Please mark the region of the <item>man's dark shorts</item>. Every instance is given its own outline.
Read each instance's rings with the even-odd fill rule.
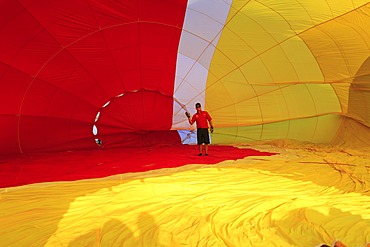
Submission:
[[[200,144],[210,144],[210,142],[208,128],[198,128],[197,131],[197,143]]]

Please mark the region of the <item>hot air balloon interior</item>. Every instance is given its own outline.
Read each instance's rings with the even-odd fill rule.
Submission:
[[[329,245],[339,240],[348,246],[365,246],[370,240],[370,1],[360,0],[134,0],[1,0],[0,9],[0,245],[10,247],[37,246],[265,246],[312,246]],[[197,112],[196,103],[211,116],[213,132],[209,131],[210,142],[208,155],[199,156],[198,125],[190,121]]]

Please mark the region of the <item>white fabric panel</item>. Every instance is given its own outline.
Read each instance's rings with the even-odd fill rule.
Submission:
[[[213,0],[211,5],[208,0],[189,0],[186,12],[183,29],[181,36],[177,60],[174,97],[174,109],[172,129],[182,130],[186,129],[190,130],[194,130],[195,126],[190,126],[184,114],[185,111],[189,111],[191,114],[195,113],[195,103],[200,102],[204,108],[206,83],[208,75],[208,71],[214,52],[216,46],[228,15],[232,1],[230,0]],[[181,136],[187,136],[186,134],[182,133]]]

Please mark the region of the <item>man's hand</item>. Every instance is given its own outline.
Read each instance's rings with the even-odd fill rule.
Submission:
[[[189,112],[185,112],[185,114],[187,117],[188,118],[192,117],[191,116]]]
[[[210,128],[210,132],[213,133],[214,129],[214,127],[212,125]]]

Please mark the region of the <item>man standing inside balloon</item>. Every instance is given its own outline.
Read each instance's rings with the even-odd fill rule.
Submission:
[[[189,112],[184,112],[187,117],[190,124],[191,125],[195,122],[196,122],[197,128],[197,143],[199,147],[199,156],[202,156],[203,152],[203,145],[204,143],[205,151],[205,155],[208,156],[208,146],[210,143],[210,139],[208,129],[208,122],[210,126],[210,131],[212,134],[214,129],[213,127],[212,118],[207,111],[202,111],[200,103],[196,103],[195,107],[197,111],[192,118]]]

